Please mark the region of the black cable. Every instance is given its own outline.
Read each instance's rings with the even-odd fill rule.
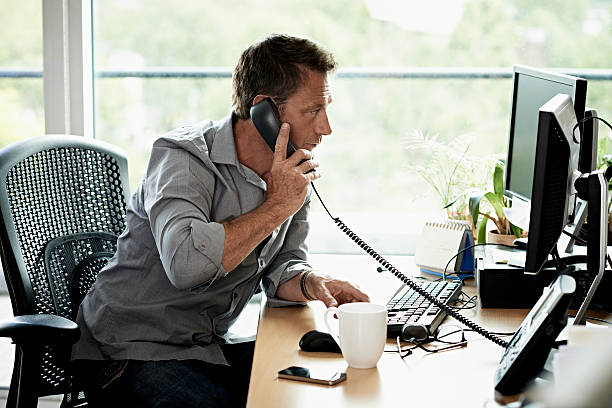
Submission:
[[[553,265],[559,271],[563,270],[566,263],[571,263],[576,262],[584,258],[584,262],[587,258],[583,255],[572,255],[565,257],[560,257],[556,246],[555,246],[552,253],[553,259],[545,262],[545,267]],[[479,244],[474,244],[463,249],[456,253],[447,263],[442,276],[460,275],[461,271],[447,272],[447,269],[453,259],[462,253],[477,246],[491,245],[496,246],[500,246],[510,248],[516,248],[515,246],[497,243],[477,243]],[[575,239],[581,240],[580,238],[563,230],[563,232]],[[612,268],[612,259],[607,260]],[[610,259],[609,255],[606,256]]]
[[[464,303],[460,306],[454,306],[456,305],[450,306],[455,310],[466,310],[473,309],[478,306],[475,300],[477,299],[477,295],[475,295],[465,300],[460,300],[458,301]],[[470,306],[466,306],[470,304],[472,304]],[[464,294],[464,292],[461,293]]]
[[[512,336],[517,333],[515,332],[491,332],[489,333],[501,336]],[[473,332],[473,330],[469,329],[460,329],[458,330],[462,330],[465,332]],[[452,333],[454,333],[453,331]],[[445,335],[446,337],[446,334]]]
[[[512,248],[516,248],[513,246],[496,243],[477,243],[464,248],[458,252],[452,257],[450,258],[445,267],[443,273],[443,280],[446,276],[447,275],[451,275],[455,274],[455,275],[459,272],[447,272],[448,267],[452,261],[454,259],[464,252],[478,246],[492,245],[501,246]]]
[[[576,139],[575,135],[575,131],[580,125],[588,120],[598,120],[603,122],[604,123],[612,130],[612,125],[605,120],[605,119],[595,116],[589,116],[591,117],[586,117],[578,121],[574,126],[572,130],[572,137],[575,143],[583,143],[581,142],[583,141],[578,142]],[[582,136],[581,134],[580,137],[582,139]]]
[[[403,349],[399,347],[394,350],[384,350],[384,352],[398,352],[402,359],[412,354],[413,349],[419,348],[429,353],[435,353],[452,349],[467,346],[467,341],[464,335],[462,335],[462,341],[458,342],[447,342],[442,340],[436,339],[432,340],[449,345],[440,348],[434,349],[428,349],[424,347],[423,343],[414,339],[404,340],[400,340],[398,335],[397,342],[398,340],[398,345],[400,341],[408,342],[414,344],[414,346]],[[459,331],[463,331],[460,329],[456,331],[448,334],[453,334]],[[443,337],[448,335],[446,333]]]
[[[612,325],[612,322],[611,322],[607,320],[602,319],[594,317],[587,317],[584,319],[591,320],[605,323],[609,325]]]
[[[583,239],[565,230],[564,230],[561,232],[572,238],[580,244],[584,246],[588,245],[587,244],[586,240]]]
[[[392,351],[394,352],[398,352],[399,356],[403,359],[408,356],[411,355],[413,350],[417,348],[417,346],[410,347],[406,349],[402,349],[400,345],[400,341],[401,341],[399,336],[397,336],[396,339],[397,349]]]
[[[446,273],[445,277],[448,278],[453,276],[457,277],[452,279],[454,281],[460,281],[463,283],[466,279],[473,278],[475,277],[474,273],[470,273],[465,271],[453,271],[455,272],[450,272]],[[442,281],[444,277],[440,277],[434,281]]]
[[[493,332],[491,333],[497,335],[502,336],[513,336],[517,333],[515,332]]]
[[[591,320],[600,322],[605,323],[609,325],[612,325],[612,322],[602,319],[594,317],[585,316],[585,320]],[[576,318],[575,317],[575,315],[568,315],[568,317]]]
[[[413,343],[423,350],[429,353],[436,353],[453,349],[467,346],[467,341],[463,341],[458,343],[450,344],[447,346],[435,349],[429,349],[423,346],[420,341],[416,341]]]
[[[460,291],[459,297],[457,298],[456,302],[460,302],[464,303],[466,302],[465,299],[469,297],[468,296],[464,291]]]
[[[314,191],[325,210],[337,226],[352,240],[369,255],[394,275],[408,286],[431,302],[461,323],[503,348],[507,348],[508,344],[506,341],[491,334],[483,328],[460,314],[454,310],[448,305],[440,301],[422,288],[415,281],[411,280],[371,247],[356,234],[343,222],[337,217],[333,217],[327,208],[313,183],[311,182]]]
[[[607,320],[594,317],[587,317],[584,319],[596,321],[608,324],[608,325],[612,325],[612,322]]]

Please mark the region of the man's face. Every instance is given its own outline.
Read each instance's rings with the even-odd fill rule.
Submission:
[[[322,142],[322,136],[331,134],[332,131],[329,122],[326,109],[332,100],[328,77],[325,73],[321,73],[309,70],[306,70],[305,80],[295,93],[283,104],[279,110],[281,122],[288,122],[291,126],[290,141],[296,149],[306,149],[312,151],[316,146]]]

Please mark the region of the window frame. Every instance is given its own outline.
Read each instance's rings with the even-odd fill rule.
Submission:
[[[43,24],[43,84],[45,133],[50,134],[68,134],[94,137],[93,45],[92,38],[92,0],[42,0]]]

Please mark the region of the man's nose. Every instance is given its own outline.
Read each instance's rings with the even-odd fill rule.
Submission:
[[[324,109],[322,110],[321,110],[317,124],[316,132],[320,135],[328,135],[332,133],[332,131],[327,114],[326,110]]]

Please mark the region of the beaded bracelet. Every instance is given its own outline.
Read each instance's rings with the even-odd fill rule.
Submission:
[[[300,281],[300,286],[302,293],[307,300],[309,301],[316,300],[315,298],[311,296],[309,292],[307,291],[305,283],[307,276],[313,271],[305,271],[307,272],[303,272]]]

